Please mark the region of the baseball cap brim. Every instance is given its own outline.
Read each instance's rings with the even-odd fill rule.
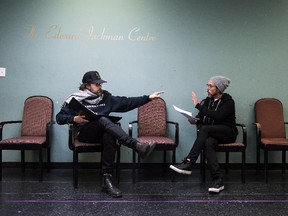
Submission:
[[[98,80],[91,81],[91,83],[99,83],[97,84],[107,83],[107,81],[100,79],[96,79]]]

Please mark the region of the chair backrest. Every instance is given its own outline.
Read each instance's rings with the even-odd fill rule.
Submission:
[[[24,136],[45,136],[46,134],[46,129],[47,123],[52,122],[53,106],[53,102],[49,97],[43,96],[31,96],[26,99],[24,103],[24,106],[22,122],[21,135]]]
[[[255,121],[261,125],[261,138],[286,138],[286,135],[284,121],[283,107],[281,101],[277,99],[273,98],[263,98],[256,101],[254,109],[255,113]]]
[[[165,101],[161,98],[157,98],[138,108],[138,136],[165,136],[166,134],[166,126],[167,128],[166,119],[166,105]]]

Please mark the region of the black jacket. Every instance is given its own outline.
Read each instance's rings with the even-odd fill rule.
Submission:
[[[126,112],[134,109],[140,106],[145,104],[150,101],[149,96],[146,95],[138,97],[113,96],[107,91],[103,90],[104,97],[103,98],[100,103],[94,106],[89,105],[89,109],[90,109],[99,115],[108,115],[112,112]],[[65,103],[62,107],[60,111],[56,116],[56,120],[58,124],[62,125],[64,124],[73,123],[73,120],[74,116],[78,115],[74,110],[70,109],[67,103]],[[82,104],[86,106],[89,104]]]
[[[200,103],[199,103],[195,106],[199,111],[198,115],[196,117],[200,118],[200,122],[196,124],[205,124],[222,125],[226,125],[230,127],[234,130],[237,135],[238,131],[236,127],[235,103],[230,94],[224,93],[221,98],[217,101],[215,101],[215,103],[213,98],[207,97]],[[214,106],[212,106],[212,105],[214,101]]]

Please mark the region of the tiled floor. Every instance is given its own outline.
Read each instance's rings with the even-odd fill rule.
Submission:
[[[37,170],[27,169],[24,178],[21,174],[19,169],[11,168],[7,168],[3,170],[3,179],[0,183],[0,216],[27,215],[31,215],[35,216],[46,215],[119,215],[131,216],[144,215],[163,215],[167,216],[198,215],[231,215],[235,216],[240,215],[288,215],[288,173],[283,175],[280,170],[274,170],[269,172],[269,183],[265,185],[262,171],[257,175],[255,170],[248,170],[246,177],[246,184],[242,184],[240,178],[240,171],[231,170],[229,174],[225,176],[225,190],[215,196],[206,192],[211,182],[201,183],[199,170],[195,170],[191,176],[176,176],[175,182],[171,182],[171,172],[164,176],[161,175],[161,171],[155,170],[146,171],[139,176],[137,183],[132,184],[131,170],[121,170],[121,179],[119,187],[123,192],[123,198],[114,199],[101,192],[101,181],[99,177],[99,171],[91,170],[80,170],[79,177],[79,189],[74,189],[72,185],[72,173],[70,169],[54,169],[49,173],[44,173],[44,182],[38,182],[38,175]]]

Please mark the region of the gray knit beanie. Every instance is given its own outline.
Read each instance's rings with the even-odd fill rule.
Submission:
[[[209,79],[214,82],[214,83],[220,91],[222,93],[224,92],[227,87],[228,87],[230,83],[230,79],[226,77],[222,76],[214,76]]]

